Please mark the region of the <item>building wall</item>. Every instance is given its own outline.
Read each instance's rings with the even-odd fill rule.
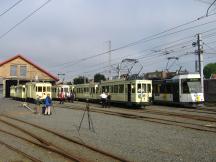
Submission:
[[[3,92],[3,80],[0,76],[0,98],[2,96]]]
[[[52,79],[50,76],[36,68],[36,67],[30,64],[24,60],[20,58],[17,58],[5,64],[0,67],[0,77],[3,77],[5,79],[12,79],[29,80],[35,80],[35,78],[38,78],[40,80],[49,80],[53,81],[53,77]],[[11,71],[11,65],[17,65],[17,69],[16,74],[18,76],[11,76],[10,69]],[[27,67],[27,71],[26,76],[20,76],[20,68],[21,66],[25,66]]]
[[[210,102],[216,102],[216,79],[206,79],[208,80],[204,80],[204,89],[205,101]]]

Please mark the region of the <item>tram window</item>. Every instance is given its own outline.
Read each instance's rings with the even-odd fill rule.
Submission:
[[[21,89],[24,91],[22,92],[25,92],[25,88]]]
[[[151,84],[147,84],[148,87],[147,92],[150,93],[151,93]]]
[[[110,86],[110,92],[113,93],[114,91],[114,87],[112,86],[114,85]]]
[[[106,86],[105,91],[107,94],[109,91],[109,86]]]
[[[165,85],[164,84],[160,86],[160,93],[165,93]]]
[[[43,87],[43,92],[46,92],[46,87]]]
[[[102,92],[105,92],[105,86],[102,86]]]
[[[135,88],[136,90],[135,84],[131,84],[131,92],[134,93],[135,93]]]
[[[64,92],[68,92],[68,88],[64,88]]]
[[[187,82],[188,81],[184,81],[182,84],[182,88],[183,86],[182,91],[184,93],[189,93],[189,88]]]
[[[119,85],[119,93],[124,93],[124,85]]]
[[[96,93],[100,92],[99,91],[99,89],[100,88],[96,87]]]
[[[86,88],[86,92],[89,92],[89,88]]]
[[[47,87],[47,92],[50,92],[50,87]]]
[[[42,92],[42,87],[40,86],[38,87],[37,88],[37,92]]]
[[[153,87],[154,93],[158,93],[158,85],[153,85]]]
[[[147,92],[146,88],[146,84],[142,84],[142,93],[146,93]]]
[[[166,87],[166,92],[168,93],[172,93],[172,85],[171,84],[167,84]]]
[[[118,93],[118,85],[114,85],[114,93]]]
[[[137,93],[141,93],[141,84],[137,84]]]

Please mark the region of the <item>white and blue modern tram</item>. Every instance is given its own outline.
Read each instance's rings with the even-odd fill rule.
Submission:
[[[202,104],[204,101],[204,95],[201,91],[201,84],[200,75],[198,74],[185,74],[183,75],[178,75],[172,78],[173,79],[155,80],[153,82],[153,99],[154,103],[159,104],[163,103],[166,104],[180,105],[189,106],[195,106]]]

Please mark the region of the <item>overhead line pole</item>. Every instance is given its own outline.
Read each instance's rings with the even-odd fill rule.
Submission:
[[[204,79],[203,70],[203,48],[201,44],[202,40],[201,39],[201,35],[199,34],[197,34],[197,40],[198,52],[197,50],[198,54],[199,67],[199,71],[201,79],[201,92],[204,93],[204,82],[203,77]]]
[[[112,80],[111,67],[111,41],[110,40],[108,41],[109,45],[109,80]]]

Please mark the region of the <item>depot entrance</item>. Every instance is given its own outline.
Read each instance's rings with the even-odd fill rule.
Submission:
[[[5,97],[8,97],[6,98],[10,97],[10,87],[14,85],[22,84],[26,84],[25,83],[29,81],[27,80],[18,80],[20,81],[16,80],[5,80]]]

